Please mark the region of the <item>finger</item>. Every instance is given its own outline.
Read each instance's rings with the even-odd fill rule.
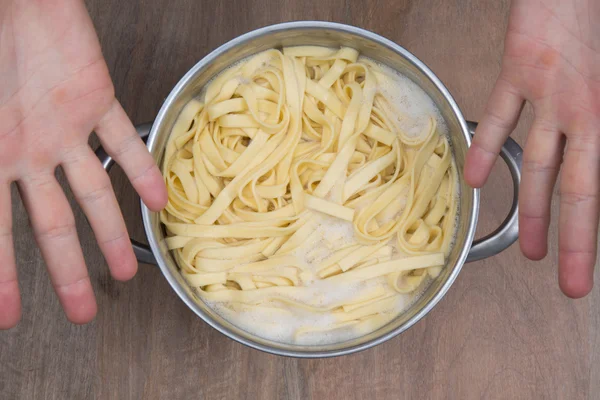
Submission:
[[[36,240],[46,262],[52,283],[67,317],[71,322],[83,324],[92,320],[96,313],[96,304],[93,292],[84,261],[80,243],[77,237],[73,213],[59,184],[51,173],[46,173],[24,178],[19,183],[19,188],[30,218]]]
[[[598,197],[600,174],[600,147],[580,138],[569,137],[561,181],[559,232],[559,281],[562,291],[568,296],[575,298],[583,297],[590,291],[593,285],[593,270],[596,258],[599,216],[599,201]]]
[[[524,104],[524,98],[512,84],[501,75],[498,79],[487,104],[485,113],[477,128],[472,144],[467,154],[464,172],[466,182],[473,187],[480,187],[484,185],[502,146],[509,135],[514,130]]]
[[[21,315],[21,305],[14,254],[12,227],[12,211],[11,204],[10,185],[5,183],[0,186],[0,329],[8,329],[17,325]]]
[[[134,255],[127,230],[109,178],[107,174],[91,149],[86,144],[70,151],[62,165],[73,192],[78,202],[84,211],[93,230],[96,238],[108,264],[112,276],[118,280],[127,280],[132,278],[137,271],[137,262]]]
[[[139,137],[128,117],[117,100],[115,99],[111,108],[98,124],[95,130],[105,149],[123,169],[134,187],[144,202],[151,210],[158,211],[166,206],[167,196],[164,180],[158,168],[143,142]]]
[[[541,120],[536,120],[528,136],[524,152],[522,168],[522,181],[520,185],[519,214],[520,247],[524,255],[530,259],[539,260],[545,257],[547,253],[547,237],[551,214],[551,203],[553,190],[561,163],[564,146],[564,137],[558,130],[547,127]]]

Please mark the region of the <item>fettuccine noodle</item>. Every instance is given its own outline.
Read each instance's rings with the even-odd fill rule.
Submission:
[[[451,247],[456,211],[455,172],[448,140],[437,131],[437,119],[431,116],[419,135],[409,134],[402,128],[407,117],[399,114],[378,87],[386,72],[373,62],[362,60],[355,49],[306,46],[267,50],[221,73],[206,86],[203,99],[188,102],[171,131],[162,167],[170,201],[160,217],[168,235],[166,241],[186,281],[210,304],[224,304],[231,315],[253,311],[266,316],[261,329],[268,330],[274,319],[283,318],[297,310],[327,317],[319,324],[305,324],[294,331],[294,341],[340,329],[350,330],[354,336],[374,331],[397,316],[399,298],[420,288],[428,277],[435,278],[441,271]],[[334,246],[327,229],[336,226],[351,226],[351,236]],[[346,288],[346,294],[325,299],[314,287],[331,291]],[[315,256],[323,242],[331,247],[326,254]]]

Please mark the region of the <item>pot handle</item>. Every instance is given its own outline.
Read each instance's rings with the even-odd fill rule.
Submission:
[[[509,137],[504,144],[501,150],[500,155],[507,165],[512,176],[514,194],[511,208],[506,218],[496,230],[480,239],[474,240],[467,258],[466,262],[472,262],[493,256],[501,252],[513,244],[518,238],[519,233],[518,220],[518,209],[519,187],[521,180],[521,170],[523,150],[518,143]],[[478,124],[475,122],[467,121],[469,131],[472,137]]]
[[[157,265],[157,262],[149,246],[134,240],[130,239],[136,257],[139,262],[147,264],[152,264]],[[115,162],[110,155],[109,156],[101,145],[95,153],[105,170],[108,172]],[[135,126],[137,133],[145,143],[152,127],[152,123],[146,123]]]

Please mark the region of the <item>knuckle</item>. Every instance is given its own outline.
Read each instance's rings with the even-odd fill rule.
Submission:
[[[536,113],[536,117],[531,131],[544,136],[545,137],[549,136],[554,137],[557,133],[558,130],[556,120],[556,116],[549,113],[543,108],[535,111]],[[539,111],[539,116],[537,115]]]
[[[512,130],[514,127],[512,121],[508,121],[496,112],[497,111],[486,105],[485,113],[487,118],[487,122],[491,125],[502,130]]]
[[[485,143],[480,143],[480,141],[478,140],[474,140],[472,144],[473,147],[478,149],[489,155],[494,157],[498,156],[498,152],[487,148]]]
[[[132,151],[137,144],[137,141],[140,139],[136,133],[133,133],[122,138],[117,145],[117,146],[113,152],[113,158],[118,161],[122,159],[124,155]]]
[[[152,171],[155,166],[153,163],[150,164],[142,168],[131,180],[132,184],[139,181],[145,177]]]
[[[78,163],[84,160],[87,156],[87,151],[86,151],[88,147],[87,143],[83,143],[70,146],[66,146],[62,148],[63,156],[63,164],[68,165],[73,165]]]
[[[557,172],[558,168],[558,163],[548,162],[544,162],[537,160],[525,158],[523,161],[522,167],[523,173],[540,174],[544,174],[553,173]]]
[[[581,152],[589,152],[596,151],[600,143],[600,135],[596,133],[592,132],[581,132],[583,133],[573,134],[569,136],[569,142],[568,146],[569,151],[573,150]]]
[[[118,234],[108,238],[100,240],[100,244],[105,245],[118,245],[122,243],[122,242],[126,242],[129,246],[129,239],[128,235],[124,232],[123,232],[118,233]]]
[[[77,196],[81,202],[89,204],[93,204],[97,203],[106,198],[111,194],[112,188],[109,182],[103,182],[101,186],[98,187],[83,193],[81,195]]]
[[[36,237],[41,240],[47,240],[62,239],[70,237],[76,234],[76,228],[74,222],[68,221],[70,222],[59,223],[61,224],[52,225],[46,228],[43,228],[36,233]]]
[[[540,210],[536,211],[530,210],[532,209],[527,209],[527,210],[522,207],[520,211],[520,218],[521,218],[528,221],[538,221],[545,222],[549,217],[549,211]]]
[[[5,226],[7,227],[2,226],[1,228],[0,226],[0,240],[5,241],[3,242],[7,241],[12,240],[12,227],[10,226]]]
[[[83,277],[79,278],[75,278],[73,281],[64,283],[60,283],[58,282],[54,284],[55,288],[58,289],[63,290],[67,290],[72,287],[76,286],[84,282],[89,279],[89,277],[86,273]]]
[[[584,248],[580,249],[574,248],[570,246],[562,244],[560,245],[559,246],[559,252],[564,256],[588,256],[596,254],[594,249]]]
[[[5,287],[9,287],[10,289],[10,286],[16,284],[18,281],[16,277],[11,277],[9,278],[0,278],[0,290],[3,286]]]
[[[35,189],[42,189],[53,185],[55,181],[54,174],[47,171],[41,171],[34,169],[27,174],[22,178],[24,182],[25,181],[27,185]]]
[[[592,202],[597,202],[598,198],[597,194],[577,192],[575,191],[561,191],[560,196],[561,204],[564,204],[572,206],[577,206],[585,204]]]
[[[504,88],[504,91],[516,97],[520,97],[521,95],[519,90],[509,75],[503,69],[503,71],[498,78],[498,84],[502,84]]]
[[[539,221],[546,222],[550,219],[551,213],[550,204],[550,200],[548,199],[537,198],[529,196],[524,196],[519,199],[519,218],[526,220],[535,220]]]

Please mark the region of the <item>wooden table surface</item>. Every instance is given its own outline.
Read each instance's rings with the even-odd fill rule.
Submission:
[[[574,301],[562,296],[557,285],[557,222],[551,225],[550,255],[539,264],[525,260],[516,245],[494,258],[467,265],[447,295],[425,319],[397,338],[360,354],[325,360],[299,360],[268,355],[247,348],[219,334],[195,316],[173,292],[157,268],[142,265],[137,276],[127,284],[110,280],[107,267],[84,217],[66,189],[76,211],[79,233],[100,308],[96,320],[85,326],[69,325],[52,290],[41,255],[35,246],[22,203],[13,191],[16,247],[25,315],[17,328],[0,333],[0,398],[5,399],[404,399],[600,399],[600,340],[600,288],[585,299]],[[316,19],[341,22],[369,29],[401,44],[432,68],[447,86],[468,119],[478,120],[499,70],[509,5],[507,0],[377,0],[361,1],[339,0],[235,0],[87,0],[87,4],[98,32],[119,98],[134,123],[152,120],[171,88],[192,65],[217,46],[249,30],[282,21]],[[479,233],[490,231],[499,224],[508,210],[512,192],[507,169],[498,165],[482,194]],[[145,241],[137,198],[120,169],[111,174],[131,235]],[[533,114],[527,106],[514,136],[522,145]]]

